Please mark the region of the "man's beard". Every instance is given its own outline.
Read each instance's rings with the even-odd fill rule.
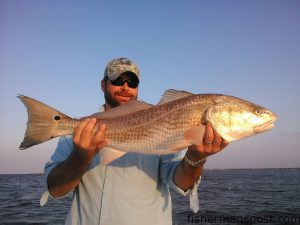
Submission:
[[[105,89],[104,96],[106,103],[112,107],[116,107],[122,104],[120,103],[122,102],[116,101],[118,100],[114,97],[117,95],[126,96],[126,97],[130,97],[131,99],[130,101],[134,99],[137,99],[137,96],[134,97],[133,95],[125,91],[120,91],[115,93],[115,96],[112,96],[109,92],[108,93]]]

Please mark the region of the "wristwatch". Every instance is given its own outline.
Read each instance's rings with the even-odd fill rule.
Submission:
[[[184,159],[187,163],[193,167],[196,167],[201,166],[206,162],[206,158],[201,159],[197,161],[192,161],[191,158],[190,160],[186,154],[184,158]]]

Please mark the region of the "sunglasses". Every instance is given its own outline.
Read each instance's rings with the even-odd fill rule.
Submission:
[[[125,83],[126,82],[128,86],[128,87],[133,88],[137,88],[139,84],[139,80],[137,78],[125,79],[120,77],[118,78],[117,79],[113,81],[114,80],[110,80],[112,85],[117,86],[123,86]],[[105,79],[108,80],[108,79],[109,78]]]

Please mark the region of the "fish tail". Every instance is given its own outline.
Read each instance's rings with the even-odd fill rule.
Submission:
[[[59,124],[63,121],[72,121],[73,119],[41,102],[23,95],[19,95],[18,97],[23,103],[27,109],[28,119],[27,126],[23,141],[18,149],[22,150],[30,147],[44,142],[58,136],[70,134],[70,129],[65,129],[61,131],[59,128]]]

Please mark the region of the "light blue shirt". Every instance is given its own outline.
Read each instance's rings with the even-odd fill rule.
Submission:
[[[177,192],[185,196],[190,196],[191,207],[195,212],[199,208],[197,192],[197,188],[200,182],[200,179],[195,183],[192,189],[185,191],[176,186],[173,180],[174,173],[177,166],[183,158],[185,151],[181,151],[176,154],[164,155],[147,155],[135,153],[127,153],[121,157],[115,160],[108,165],[100,165],[100,154],[95,156],[89,168],[84,174],[79,184],[73,191],[73,201],[65,225],[133,225],[137,224],[150,225],[158,224],[163,225],[172,225],[172,208],[169,187],[173,188]],[[47,177],[51,170],[60,163],[66,160],[73,151],[73,144],[72,137],[60,137],[56,150],[49,161],[45,166],[45,176]],[[49,193],[47,190],[40,201],[46,203]]]

